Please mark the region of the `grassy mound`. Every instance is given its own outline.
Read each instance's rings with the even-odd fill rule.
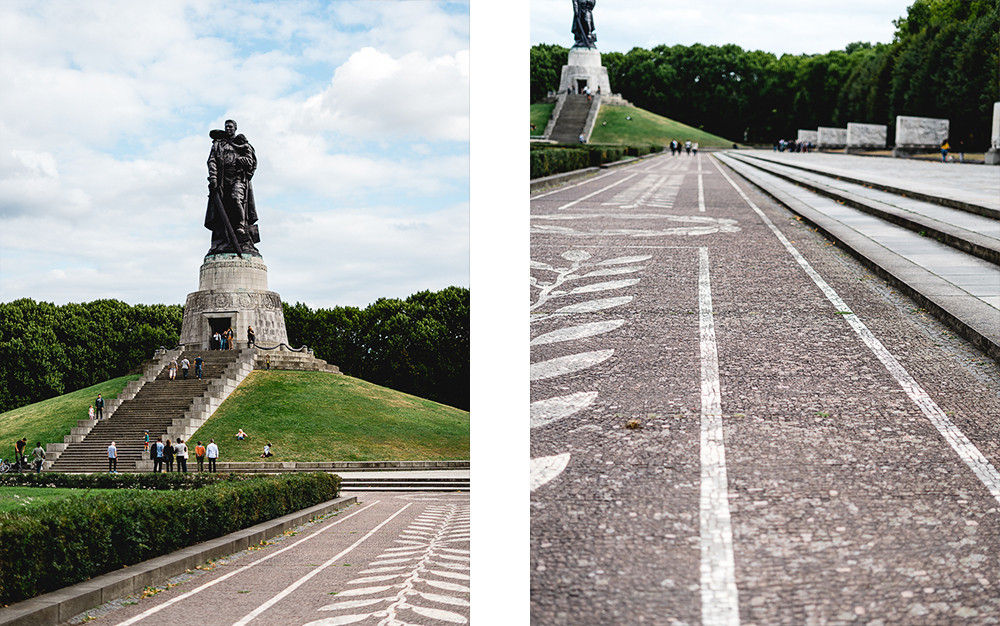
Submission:
[[[257,371],[252,373],[190,440],[189,450],[200,440],[206,444],[213,437],[220,448],[220,461],[264,461],[260,456],[266,442],[272,444],[274,455],[266,461],[450,460],[469,459],[470,413],[349,377],[319,372],[275,371]],[[248,440],[237,441],[234,434],[241,428],[251,436]],[[193,452],[188,471],[194,463]]]
[[[545,130],[555,106],[555,103],[541,103],[530,105],[530,124],[534,125],[535,129],[531,131],[530,135],[542,135]]]
[[[732,146],[732,141],[635,107],[601,106],[597,119],[590,141],[593,144],[640,145],[667,145],[671,140],[699,142],[700,147],[715,147],[728,148]]]
[[[47,443],[63,443],[65,435],[70,435],[70,429],[77,426],[77,421],[88,417],[88,410],[100,393],[105,400],[116,398],[128,382],[139,379],[140,375],[127,375],[60,396],[22,407],[0,414],[0,458],[14,458],[14,442],[24,437],[28,439],[26,452],[29,456],[37,441],[42,441],[43,448]]]

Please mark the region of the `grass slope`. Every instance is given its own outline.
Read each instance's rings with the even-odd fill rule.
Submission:
[[[591,144],[638,145],[667,145],[671,140],[699,142],[700,147],[731,147],[733,142],[726,139],[636,107],[601,106],[590,141]]]
[[[116,398],[128,382],[139,379],[140,375],[127,375],[60,396],[29,405],[0,414],[0,458],[14,458],[14,443],[22,437],[28,437],[26,451],[29,455],[37,442],[41,440],[43,447],[49,443],[63,443],[64,436],[70,434],[70,429],[77,426],[77,421],[88,417],[88,409],[100,393],[106,400]]]
[[[469,459],[470,420],[467,412],[372,384],[352,377],[316,372],[258,370],[253,372],[189,441],[191,451],[199,439],[206,444],[212,437],[220,446],[220,461],[265,461],[259,457],[265,444],[271,442],[275,455],[267,461],[445,460]],[[234,435],[240,427],[251,436],[247,441],[237,441]],[[195,465],[192,451],[189,468]]]
[[[545,130],[555,106],[555,103],[540,103],[530,105],[530,123],[537,127],[529,134],[536,135],[542,135]]]
[[[109,489],[81,489],[34,487],[0,487],[0,513],[16,511],[22,511],[29,508],[34,508],[49,502],[67,497],[80,497],[105,493],[113,493],[117,490]]]

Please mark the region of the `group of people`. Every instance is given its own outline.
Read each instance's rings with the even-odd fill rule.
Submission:
[[[221,332],[216,331],[212,334],[211,341],[211,350],[227,350],[235,348],[234,333],[232,327],[228,327],[225,331]],[[253,347],[256,343],[256,336],[252,326],[247,326],[247,341],[248,347]]]
[[[671,155],[681,154],[684,150],[689,156],[693,152],[696,156],[699,146],[698,142],[693,142],[689,140],[686,141],[682,144],[676,140],[672,140],[669,145]]]
[[[89,407],[88,414],[88,420],[99,420],[103,419],[103,410],[105,405],[105,401],[99,393],[94,404]]]
[[[187,379],[191,364],[187,357],[183,357],[178,365],[177,358],[173,358],[168,365],[168,379],[175,380],[178,367],[182,372],[183,379]],[[198,379],[202,379],[204,361],[200,355],[195,357],[194,364],[195,374]]]
[[[20,469],[28,469],[29,465],[28,459],[25,453],[27,445],[27,438],[23,437],[15,442],[15,465]],[[35,467],[36,472],[40,473],[46,456],[45,450],[42,446],[41,442],[37,442],[36,447],[32,452],[32,461],[30,461],[30,465]]]
[[[272,445],[271,443],[267,443],[264,448],[261,458],[268,458],[274,455],[271,449]],[[236,434],[235,437],[238,441],[248,440],[249,436],[241,427]]]
[[[186,473],[189,454],[187,445],[181,437],[173,444],[168,437],[164,442],[162,437],[158,437],[156,441],[150,445],[148,431],[145,432],[145,448],[149,451],[154,473],[175,471],[175,459],[176,461],[176,471]],[[216,473],[216,463],[219,456],[219,449],[214,439],[210,439],[208,446],[204,446],[201,441],[197,442],[194,452],[199,472],[203,472],[205,459],[208,459],[208,472]],[[109,471],[111,471],[114,443],[109,449]]]
[[[780,139],[773,144],[773,150],[777,152],[790,152],[807,153],[812,151],[816,148],[812,142],[800,141],[789,141],[782,139]]]

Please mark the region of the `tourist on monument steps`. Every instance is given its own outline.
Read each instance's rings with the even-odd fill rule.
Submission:
[[[46,456],[46,452],[41,446],[41,442],[37,442],[36,447],[33,451],[33,456],[36,467],[36,473],[41,473],[42,467],[44,461]]]
[[[196,376],[199,380],[202,379],[203,367],[204,362],[202,358],[199,354],[195,359],[195,372]]]
[[[190,362],[185,356],[181,362],[181,367],[184,379],[187,379],[188,372],[190,367]]]
[[[22,463],[26,447],[26,437],[23,438],[15,442],[15,453],[16,465],[20,468],[22,467]]]
[[[162,471],[163,463],[163,455],[164,447],[162,441],[162,437],[158,437],[153,447],[152,454],[154,464],[153,467],[153,472],[158,473]]]
[[[177,471],[179,472],[187,473],[187,462],[188,454],[187,447],[182,438],[179,437],[174,447],[177,460]]]
[[[176,359],[177,358],[173,358],[170,363],[168,367],[168,376],[170,380],[175,380],[176,372],[178,367]]]
[[[218,446],[215,444],[214,439],[211,439],[206,451],[209,463],[209,473],[216,473],[216,461],[220,454]]]
[[[204,462],[206,451],[201,441],[198,441],[195,450],[196,459],[199,473],[204,471]]]
[[[173,472],[175,449],[169,437],[164,444],[163,453],[164,461],[167,473]]]
[[[108,448],[108,457],[109,473],[117,473],[117,451],[116,446],[113,440]]]
[[[95,410],[93,405],[92,404],[89,408],[88,413],[88,419],[92,421],[95,420]]]
[[[253,331],[252,326],[248,326],[247,332],[248,338],[248,347],[255,347],[255,332]]]
[[[234,337],[234,332],[230,326],[224,333],[226,341],[227,349],[233,349]]]
[[[105,405],[104,399],[99,393],[95,402],[96,414],[97,419],[99,420],[103,419],[103,409]]]
[[[145,429],[144,434],[144,450],[142,451],[147,452],[149,449],[149,431]]]

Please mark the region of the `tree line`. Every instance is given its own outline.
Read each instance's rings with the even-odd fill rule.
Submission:
[[[1000,99],[1000,0],[916,0],[905,16],[893,21],[896,30],[892,44],[851,43],[843,50],[811,55],[776,55],[761,51],[746,51],[735,45],[656,46],[648,50],[637,47],[626,53],[602,52],[602,63],[608,69],[612,89],[641,108],[736,141],[768,144],[780,138],[794,139],[798,129],[814,129],[820,126],[845,127],[848,122],[888,124],[891,142],[896,115],[948,118],[953,146],[963,141],[966,151],[982,151],[989,148],[993,103]],[[536,102],[558,88],[561,67],[567,63],[568,48],[540,43],[530,49],[531,102]]]
[[[404,299],[380,299],[366,308],[346,307],[313,310],[301,303],[284,307],[289,342],[294,346],[309,345],[318,357],[339,366],[344,373],[380,385],[467,410],[469,406],[469,314],[470,290],[451,286],[438,292],[423,291]],[[0,413],[134,372],[162,346],[172,348],[178,344],[183,318],[182,305],[131,305],[113,299],[61,305],[24,299],[0,304]]]
[[[470,408],[470,289],[452,286],[437,292],[421,291],[403,300],[382,298],[363,309],[348,306],[314,310],[302,303],[284,306],[286,328],[290,343],[312,347],[316,356],[338,366],[344,373],[373,383],[466,410]]]

